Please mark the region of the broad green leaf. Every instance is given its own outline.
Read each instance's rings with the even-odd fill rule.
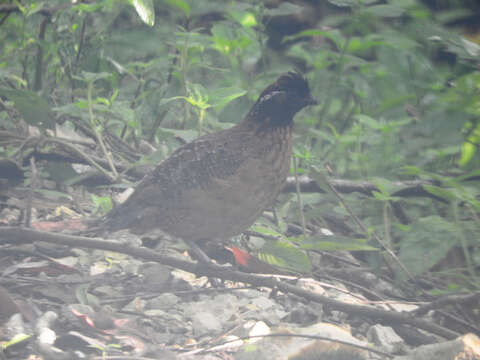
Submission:
[[[343,7],[353,7],[357,6],[361,4],[361,0],[328,0],[328,2],[336,6]]]
[[[466,174],[460,176],[455,179],[458,181],[462,181],[471,178],[476,177],[480,177],[480,169],[478,169]]]
[[[34,2],[29,6],[27,12],[24,14],[28,17],[29,17],[37,13],[43,9],[45,4],[42,2]],[[20,2],[16,2],[17,6],[20,5]]]
[[[458,162],[459,166],[466,166],[473,158],[475,154],[477,149],[477,145],[470,143],[472,142],[464,142],[461,146],[461,156]]]
[[[311,174],[317,185],[327,194],[329,194],[335,196],[334,192],[330,189],[328,178],[326,174],[326,171],[314,166],[313,168],[312,166],[312,170]]]
[[[183,12],[185,16],[189,17],[191,11],[190,6],[188,2],[184,0],[164,0],[167,4],[173,7],[178,9]]]
[[[241,24],[243,27],[247,28],[251,28],[259,24],[256,18],[255,14],[250,11],[243,9],[234,8],[230,8],[229,11],[230,16],[237,22]]]
[[[75,5],[74,6],[76,10],[80,10],[89,13],[94,13],[98,11],[104,6],[102,2],[96,2],[94,3],[78,3]]]
[[[0,95],[5,97],[14,102],[15,106],[18,110],[23,118],[28,124],[36,126],[42,129],[52,129],[55,127],[55,123],[51,109],[47,101],[32,91],[28,90],[21,90],[4,88],[0,88]]]
[[[89,105],[85,102],[79,102],[75,103],[70,103],[63,106],[58,107],[54,107],[52,110],[56,113],[61,115],[65,115],[75,117],[81,118],[83,117],[87,118],[88,114],[85,110],[88,106]]]
[[[355,119],[361,123],[373,129],[378,130],[382,129],[385,126],[382,124],[377,120],[367,115],[361,114],[357,114],[359,115],[355,115]]]
[[[362,51],[364,52],[368,50],[377,46],[384,45],[390,45],[390,43],[375,35],[368,38],[364,37],[355,37],[351,38],[348,44],[346,51],[350,53],[354,53]]]
[[[405,234],[400,244],[399,260],[405,265],[412,275],[419,275],[430,269],[444,258],[449,251],[457,242],[457,238],[459,230],[455,224],[444,219],[438,216],[430,216],[421,219],[410,225],[410,229]]]
[[[376,16],[388,18],[393,18],[402,16],[405,12],[405,9],[402,8],[397,6],[391,5],[375,5],[363,9],[363,11]]]
[[[217,89],[213,92],[210,95],[212,102],[212,106],[216,108],[221,109],[233,100],[245,95],[248,91],[234,87],[229,87],[227,88],[221,88]]]
[[[246,12],[242,17],[242,18],[240,22],[243,26],[248,27],[253,27],[257,25],[258,23],[256,19],[254,14],[249,12]]]
[[[65,186],[72,186],[83,182],[92,177],[98,177],[98,173],[94,171],[88,171],[82,173],[75,176],[73,176],[63,182]]]
[[[280,238],[283,238],[283,235],[280,233],[271,228],[263,226],[257,225],[253,225],[251,228],[252,231],[255,231],[261,234],[268,236]]]
[[[443,198],[446,200],[455,200],[457,197],[455,190],[451,189],[442,188],[437,186],[431,185],[423,185],[423,188],[428,192],[432,194],[441,198]]]
[[[387,2],[391,4],[391,5],[400,7],[405,9],[418,6],[417,0],[390,0]],[[374,0],[368,0],[371,2],[369,3],[375,3],[379,1]],[[366,4],[366,2],[363,3]]]
[[[367,244],[365,239],[360,239],[342,236],[334,235],[315,235],[299,241],[300,248],[311,250],[328,251],[378,251],[379,249],[374,247]]]
[[[101,197],[94,195],[96,194],[91,194],[92,201],[97,207],[101,209],[103,213],[107,213],[108,212],[113,208],[113,204],[111,198],[107,196],[105,197]]]
[[[377,178],[372,178],[370,181],[374,183],[378,188],[382,194],[386,196],[391,196],[389,195],[397,190],[398,190],[398,185],[396,185],[391,181],[387,179],[383,178],[375,177]]]
[[[401,169],[401,173],[407,175],[420,175],[424,173],[420,168],[413,166],[405,166]]]
[[[382,104],[378,107],[378,112],[383,112],[387,110],[402,106],[409,101],[415,99],[415,95],[408,93],[410,94],[405,94],[401,96],[397,95],[399,94],[394,94],[394,95],[390,97],[384,98]]]
[[[375,191],[372,192],[372,193],[375,199],[379,200],[380,201],[387,201],[391,199],[390,196],[387,195],[381,192]]]
[[[90,82],[94,82],[98,80],[105,79],[106,79],[112,76],[112,74],[105,72],[95,73],[84,71],[82,71],[80,76],[72,76],[74,79],[84,81],[89,83]]]
[[[48,161],[44,166],[45,170],[49,175],[51,179],[59,183],[64,183],[74,177],[78,176],[78,173],[72,168],[72,164],[64,162],[58,162]]]
[[[344,45],[346,40],[343,34],[339,31],[335,29],[328,30],[312,29],[308,29],[295,34],[290,36],[286,36],[283,40],[283,42],[294,40],[302,37],[306,37],[310,36],[312,37],[316,36],[328,38],[334,42],[336,46],[340,48]]]
[[[461,39],[461,40],[467,53],[471,56],[473,57],[477,57],[480,56],[480,45],[478,45],[475,43],[464,38]]]
[[[298,13],[302,11],[303,7],[294,4],[290,2],[281,2],[279,6],[274,8],[269,9],[265,9],[264,14],[264,15],[269,16],[284,16]]]
[[[435,14],[435,18],[440,22],[444,24],[460,22],[464,18],[471,16],[471,11],[466,8],[462,8],[454,9],[453,8],[448,11],[444,11],[436,12]]]
[[[55,200],[62,199],[62,198],[65,199],[72,200],[72,196],[69,194],[58,191],[53,190],[41,189],[35,189],[35,192],[39,193],[48,198],[55,199]]]
[[[292,245],[289,241],[280,240],[278,241],[267,241],[262,249],[262,252],[257,255],[262,260],[272,265],[288,269],[302,273],[306,273],[310,271],[311,267],[308,257],[302,250]]]
[[[143,22],[150,26],[153,26],[155,22],[155,14],[154,10],[153,1],[151,0],[130,0],[140,18],[141,18]]]
[[[34,335],[29,334],[29,335],[23,333],[19,333],[15,335],[10,339],[10,340],[2,342],[1,346],[2,352],[6,350],[10,347],[17,345],[30,339]]]

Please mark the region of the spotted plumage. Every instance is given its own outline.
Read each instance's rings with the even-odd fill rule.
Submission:
[[[179,148],[149,173],[137,186],[130,198],[107,215],[102,224],[109,230],[129,229],[140,234],[156,228],[188,241],[211,239],[225,240],[246,230],[275,199],[283,187],[289,171],[292,146],[292,135],[293,117],[299,110],[314,103],[306,80],[298,73],[290,72],[285,74],[263,91],[256,102],[242,121],[231,128],[203,136]]]

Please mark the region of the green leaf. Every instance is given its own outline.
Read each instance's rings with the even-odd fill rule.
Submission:
[[[375,34],[369,37],[352,37],[349,42],[346,51],[350,53],[364,52],[372,48],[377,47],[381,45],[391,45],[386,41],[382,38]]]
[[[183,0],[164,0],[167,4],[183,12],[185,16],[189,17],[191,11],[190,6],[188,2]]]
[[[310,250],[327,251],[338,251],[342,250],[345,251],[378,251],[379,249],[374,247],[367,244],[365,239],[350,238],[350,237],[334,235],[316,235],[307,238],[300,241],[299,244],[301,248]]]
[[[477,44],[464,38],[461,39],[461,40],[464,46],[465,51],[471,56],[473,57],[477,57],[480,56],[480,45]]]
[[[283,238],[283,235],[280,233],[271,228],[259,225],[253,225],[250,229],[261,234],[271,237]]]
[[[386,195],[383,193],[377,191],[373,191],[372,193],[375,199],[376,199],[380,201],[389,201],[391,199],[390,196]]]
[[[375,5],[363,9],[365,12],[379,17],[389,18],[393,18],[402,16],[405,13],[405,9],[402,8],[397,6],[391,5]]]
[[[48,161],[44,166],[45,171],[49,174],[50,178],[56,182],[60,183],[64,183],[74,177],[78,177],[78,173],[73,169],[72,164],[64,162],[58,162]]]
[[[29,17],[37,13],[43,9],[45,4],[43,2],[39,3],[40,2],[35,2],[33,3],[32,3],[25,14],[28,18]],[[20,1],[16,1],[17,6],[20,5]]]
[[[383,178],[376,177],[371,179],[371,183],[372,181],[378,188],[383,195],[388,197],[392,193],[398,190],[398,185],[396,185],[391,181],[387,179]]]
[[[98,11],[104,6],[102,2],[97,2],[93,3],[78,3],[73,7],[77,10],[82,11],[89,13],[94,13]]]
[[[361,123],[373,129],[378,130],[380,130],[385,126],[379,122],[375,119],[367,115],[361,114],[359,114],[354,116],[354,118]]]
[[[82,71],[80,76],[72,76],[74,79],[84,81],[88,83],[98,81],[96,80],[106,79],[112,76],[112,74],[105,72],[95,73],[84,71]]]
[[[314,36],[324,37],[333,41],[338,48],[342,48],[345,43],[345,38],[343,34],[339,31],[335,29],[328,30],[312,29],[308,29],[293,35],[287,36],[283,39],[283,42],[294,40],[303,37],[316,37]]]
[[[355,7],[361,4],[361,0],[328,0],[328,2],[336,6],[343,7]]]
[[[329,180],[327,175],[327,171],[323,169],[323,170],[315,166],[313,166],[311,170],[311,175],[315,181],[318,186],[327,194],[329,194],[335,197],[337,196],[335,194],[331,189],[329,184]]]
[[[206,109],[210,107],[209,100],[209,95],[207,89],[203,85],[195,83],[187,84],[188,97],[183,97],[183,99],[192,105],[201,109]]]
[[[153,26],[155,22],[155,14],[154,10],[153,1],[151,0],[130,0],[140,18],[141,18],[143,22],[150,26]]]
[[[235,6],[228,8],[228,11],[230,15],[233,19],[244,27],[246,28],[250,28],[254,27],[258,25],[258,22],[256,16],[253,12],[249,11],[245,8],[241,6],[237,6],[236,8]]]
[[[294,4],[289,2],[281,2],[279,6],[275,8],[267,9],[264,10],[264,15],[269,16],[284,16],[298,13],[302,11],[303,7]]]
[[[405,175],[421,175],[425,172],[423,170],[417,167],[413,166],[405,166],[401,169],[401,173]]]
[[[30,339],[34,335],[28,335],[23,333],[19,333],[15,335],[10,339],[10,340],[2,342],[1,346],[2,352],[10,347],[23,343]]]
[[[478,169],[466,174],[464,174],[456,178],[457,181],[462,181],[471,178],[476,177],[480,177],[480,169]]]
[[[103,213],[106,213],[110,211],[113,207],[112,201],[110,197],[107,196],[103,197],[96,196],[95,194],[91,194],[92,201],[97,207],[101,209]]]
[[[0,88],[0,95],[5,97],[14,102],[15,106],[18,110],[23,118],[28,124],[36,126],[42,129],[54,129],[55,123],[51,109],[47,101],[32,91],[28,90],[21,90],[4,88]]]
[[[470,143],[472,142],[463,142],[461,146],[461,156],[458,162],[458,163],[461,167],[465,166],[473,159],[477,149],[477,145]]]
[[[428,192],[434,195],[447,200],[455,200],[457,197],[456,192],[453,190],[447,189],[432,185],[423,185],[423,188]]]
[[[412,275],[419,275],[430,269],[445,257],[450,250],[457,242],[457,233],[460,231],[454,223],[451,223],[438,216],[431,216],[420,219],[411,225],[409,231],[405,235],[401,242],[400,247],[399,259],[409,270]]]
[[[253,27],[257,25],[258,23],[256,19],[254,14],[250,12],[246,12],[242,17],[240,21],[241,24],[245,27]]]
[[[262,249],[261,253],[257,254],[260,259],[272,265],[288,269],[302,273],[308,273],[311,269],[311,265],[307,256],[304,251],[293,246],[291,242],[283,240],[277,241],[267,241]]]
[[[62,199],[66,199],[71,200],[73,199],[71,195],[69,194],[53,190],[41,189],[35,189],[35,192],[39,193],[48,198],[55,199],[55,200]]]
[[[224,88],[219,88],[210,94],[212,101],[212,106],[216,108],[221,109],[229,103],[235,99],[245,95],[248,91],[235,87],[228,87]]]

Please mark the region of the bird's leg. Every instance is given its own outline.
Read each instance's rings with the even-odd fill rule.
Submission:
[[[198,246],[195,242],[191,241],[187,243],[191,248],[195,255],[198,261],[205,263],[207,263],[207,264],[212,262],[211,258]]]
[[[195,255],[195,256],[199,262],[200,263],[207,264],[211,264],[212,262],[211,258],[195,243],[195,242],[192,241],[188,242],[188,243]],[[214,288],[222,287],[222,282],[218,279],[209,277],[208,279],[211,284]]]

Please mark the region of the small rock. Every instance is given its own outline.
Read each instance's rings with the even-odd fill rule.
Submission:
[[[392,353],[396,353],[401,350],[404,343],[402,339],[395,332],[391,327],[388,327],[377,324],[378,325],[371,326],[367,332],[367,339],[372,342],[376,345],[381,347],[385,352]]]
[[[192,316],[192,322],[193,332],[196,336],[200,336],[208,334],[218,334],[222,329],[222,325],[216,316],[209,312],[203,311],[198,312]]]

